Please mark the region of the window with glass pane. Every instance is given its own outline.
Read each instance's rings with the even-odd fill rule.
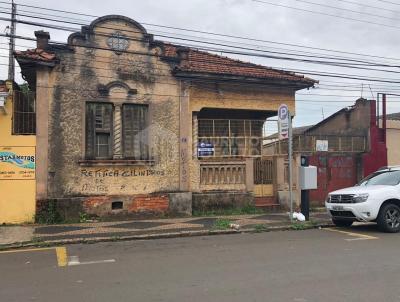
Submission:
[[[86,103],[86,158],[91,159],[105,159],[112,158],[112,135],[113,113],[113,108],[112,104],[106,103]]]
[[[147,123],[147,115],[148,109],[147,105],[135,104],[124,104],[122,110],[123,108],[123,144],[124,158],[139,160],[148,160],[148,146]]]

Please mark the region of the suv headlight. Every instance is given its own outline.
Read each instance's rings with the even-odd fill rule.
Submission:
[[[368,193],[365,193],[361,194],[357,194],[353,196],[353,203],[361,203],[367,201],[367,200],[369,196],[369,194]]]
[[[329,194],[326,198],[325,202],[328,203],[332,202],[331,201],[331,197]]]

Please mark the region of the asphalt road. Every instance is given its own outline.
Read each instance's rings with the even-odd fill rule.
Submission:
[[[173,302],[206,301],[230,302],[241,301],[292,301],[296,302],[347,301],[400,301],[400,234],[381,234],[373,227],[367,226],[346,229],[295,231],[185,238],[147,241],[120,242],[86,245],[73,245],[58,249],[23,251],[12,253],[0,253],[0,302],[49,301],[100,302],[139,301],[169,301]]]

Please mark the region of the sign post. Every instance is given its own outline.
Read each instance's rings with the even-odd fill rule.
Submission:
[[[288,139],[288,168],[289,192],[290,214],[290,221],[293,222],[293,195],[292,188],[293,186],[292,173],[292,125],[291,116],[287,104],[282,104],[278,110],[278,121],[279,135],[279,139]]]

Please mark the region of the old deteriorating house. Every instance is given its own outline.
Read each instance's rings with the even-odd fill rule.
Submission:
[[[295,91],[312,87],[317,81],[293,73],[244,62],[186,47],[154,40],[142,25],[127,17],[112,15],[99,18],[70,36],[66,45],[49,43],[50,36],[47,32],[36,31],[37,49],[15,52],[25,80],[36,93],[37,103],[37,151],[36,188],[37,210],[42,211],[50,201],[56,202],[58,209],[67,217],[82,212],[92,215],[163,213],[191,214],[192,209],[205,209],[215,207],[230,207],[254,202],[254,193],[264,169],[271,169],[270,165],[262,165],[261,154],[264,121],[269,117],[276,116],[279,105],[285,102],[295,114]]]

